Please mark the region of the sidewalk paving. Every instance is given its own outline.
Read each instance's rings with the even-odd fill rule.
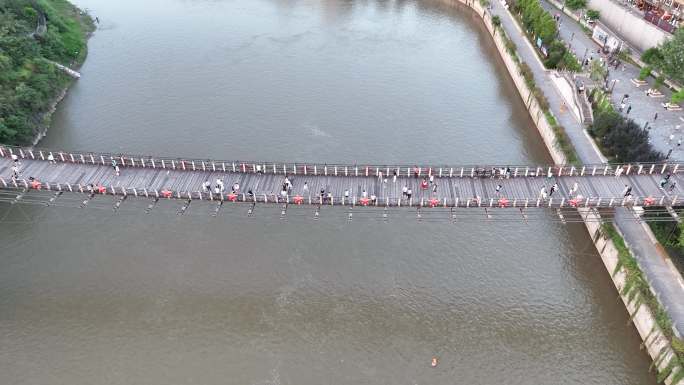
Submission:
[[[616,209],[615,224],[624,236],[626,242],[630,247],[647,279],[651,284],[655,293],[672,320],[674,327],[680,335],[684,336],[684,289],[677,278],[677,273],[671,270],[666,262],[667,255],[658,250],[641,224],[630,218],[632,214],[625,209]],[[545,69],[536,54],[531,44],[509,12],[497,1],[491,1],[491,13],[500,17],[502,27],[510,38],[517,46],[520,58],[528,64],[534,75],[537,85],[545,94],[549,102],[550,108],[559,122],[565,129],[568,136],[572,142],[580,159],[584,163],[603,163],[604,159],[596,149],[594,144],[582,125],[574,118],[572,113],[567,109],[561,112],[562,98],[551,81],[552,72]],[[579,38],[575,32],[578,44],[590,45],[587,41]],[[576,25],[572,19],[568,18],[561,24],[570,25]],[[632,109],[636,115],[636,105]],[[588,39],[582,31],[581,35]]]
[[[623,62],[619,69],[609,68],[608,86],[613,88],[611,99],[617,110],[624,95],[630,95],[625,101],[626,105],[632,107],[630,113],[626,114],[627,106],[622,114],[629,117],[643,127],[648,122],[650,140],[654,147],[665,155],[672,149],[671,159],[684,160],[684,145],[678,146],[679,139],[684,139],[684,111],[667,111],[660,103],[669,102],[672,94],[665,86],[660,88],[665,97],[655,98],[646,95],[645,91],[653,86],[654,80],[651,76],[648,80],[649,84],[637,88],[630,80],[638,77],[641,68],[627,62]],[[591,57],[596,60],[602,56],[605,62],[605,55],[598,53],[599,47],[582,29],[576,21],[545,0],[541,0],[542,7],[551,13],[560,15],[560,37],[569,45],[579,59],[583,59],[585,51],[587,59]],[[656,112],[659,116],[654,120]],[[670,135],[674,136],[670,142]]]

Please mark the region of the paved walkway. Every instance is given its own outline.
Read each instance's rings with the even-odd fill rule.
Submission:
[[[645,91],[653,86],[654,80],[651,76],[648,80],[649,84],[637,88],[630,80],[638,77],[640,68],[630,63],[624,63],[617,69],[612,67],[609,69],[608,86],[613,87],[612,102],[616,109],[619,107],[624,95],[630,95],[625,100],[626,107],[622,114],[633,119],[643,127],[647,122],[651,141],[655,148],[665,154],[671,149],[673,150],[670,158],[679,160],[684,159],[684,144],[678,145],[680,138],[684,143],[684,111],[666,111],[660,103],[669,102],[672,93],[665,86],[660,88],[664,96],[656,98],[647,96]],[[551,13],[560,15],[561,20],[559,29],[561,38],[568,43],[579,59],[588,58],[598,59],[605,56],[598,52],[599,46],[585,33],[577,22],[547,1],[541,1],[541,6]],[[625,112],[631,106],[629,114]],[[659,116],[654,120],[656,112]],[[673,135],[672,141],[669,136]]]
[[[679,334],[684,336],[684,287],[679,280],[677,272],[670,269],[666,261],[667,255],[658,249],[641,224],[627,220],[627,212],[617,210],[615,223],[624,236],[625,240],[630,247],[647,279],[651,284],[655,293],[672,319],[675,327]],[[527,63],[533,72],[537,83],[548,99],[552,110],[561,125],[565,127],[566,131],[576,150],[581,161],[585,163],[595,163],[604,161],[602,157],[580,123],[573,116],[569,111],[561,114],[560,107],[563,100],[553,85],[550,79],[550,72],[545,70],[525,35],[520,30],[512,16],[498,1],[492,1],[492,14],[500,16],[503,28],[518,47],[518,53],[523,61]],[[575,22],[567,17],[562,23],[567,27]],[[582,34],[575,33],[575,39],[579,35],[586,36]]]

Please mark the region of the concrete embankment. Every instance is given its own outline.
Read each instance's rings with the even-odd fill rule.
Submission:
[[[667,384],[674,384],[673,379],[680,368],[667,368],[675,354],[670,345],[669,340],[659,327],[652,311],[648,306],[643,306],[631,290],[626,290],[627,270],[619,264],[619,251],[613,241],[603,230],[599,222],[589,220],[584,223],[621,298],[639,334],[643,340],[643,344],[659,372],[671,370],[671,374],[663,381]],[[492,22],[490,13],[478,2],[471,0],[434,0],[453,6],[468,6],[482,21],[493,40],[496,48],[526,107],[554,161],[558,164],[566,163],[567,158],[557,144],[556,135],[547,120],[542,109],[521,74],[518,64],[506,48],[506,43]],[[591,209],[580,209],[581,214],[598,220],[599,214]],[[676,384],[683,381],[676,380]]]

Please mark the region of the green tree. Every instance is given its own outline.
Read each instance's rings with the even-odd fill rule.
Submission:
[[[88,18],[66,0],[0,0],[0,143],[15,144],[24,144],[29,142],[37,129],[42,116],[54,99],[70,81],[68,76],[59,71],[47,59],[68,63],[84,53],[86,34],[89,27]],[[40,14],[47,16],[47,34],[37,38],[32,37]]]
[[[548,55],[543,64],[548,68],[557,68],[562,61],[567,51],[567,49],[563,43],[558,40],[554,40],[547,48]]]
[[[37,23],[38,19],[38,13],[35,8],[34,8],[30,6],[27,6],[23,8],[24,15],[27,22],[32,23]]]
[[[649,65],[658,65],[662,60],[662,54],[660,50],[656,47],[652,47],[644,51],[644,52],[641,56],[641,60],[645,63]]]
[[[660,160],[664,157],[660,152],[656,151],[648,141],[648,132],[631,119],[626,119],[618,113],[614,111],[602,111],[595,115],[594,123],[589,129],[589,133],[597,139],[606,153],[617,161],[622,162],[651,162]]]
[[[608,111],[596,114],[594,121],[589,130],[592,135],[599,138],[603,137],[608,132],[614,127],[618,126],[621,122],[621,116],[617,112],[611,111]]]
[[[593,60],[590,65],[590,75],[591,79],[598,82],[599,81],[603,81],[606,75],[607,71],[605,67],[597,60]]]
[[[582,71],[582,67],[578,60],[575,56],[570,50],[566,50],[566,51],[561,60],[556,67],[566,69],[572,72],[578,72]]]
[[[684,29],[680,28],[675,33],[672,39],[668,40],[660,46],[660,51],[662,54],[662,59],[659,64],[659,67],[665,75],[669,78],[680,82],[684,82]]]
[[[555,39],[557,32],[557,25],[555,21],[549,13],[544,12],[539,18],[535,25],[535,32],[542,40],[545,44],[549,44]]]

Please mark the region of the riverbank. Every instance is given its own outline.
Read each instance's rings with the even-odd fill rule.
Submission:
[[[87,40],[95,29],[92,17],[66,0],[19,0],[3,5],[1,10],[4,15],[1,27],[10,32],[4,38],[0,46],[0,98],[4,104],[0,112],[0,143],[27,145],[37,143],[44,135],[50,124],[51,115],[73,82],[73,78],[53,64],[58,63],[70,68],[80,68],[87,56]]]
[[[585,224],[620,296],[649,354],[658,373],[658,380],[670,384],[678,384],[684,378],[684,374],[678,354],[673,349],[679,340],[672,339],[672,330],[661,330],[662,317],[666,315],[654,296],[648,297],[634,285],[635,274],[642,278],[638,281],[649,291],[654,291],[647,280],[643,278],[641,271],[628,246],[623,242],[621,248],[618,244],[623,240],[617,228],[601,228],[598,224],[587,221]],[[494,41],[497,49],[517,89],[555,162],[564,164],[568,156],[558,144],[554,132],[550,129],[549,118],[542,113],[539,102],[532,93],[522,74],[527,65],[515,59],[515,44],[505,37],[500,18],[492,15],[481,5],[471,0],[441,0],[448,4],[464,4],[469,7],[481,18]],[[598,217],[598,212],[587,211],[583,214]],[[649,302],[649,298],[656,302],[655,310]],[[627,267],[625,261],[634,262]],[[546,97],[553,97],[547,93]]]

